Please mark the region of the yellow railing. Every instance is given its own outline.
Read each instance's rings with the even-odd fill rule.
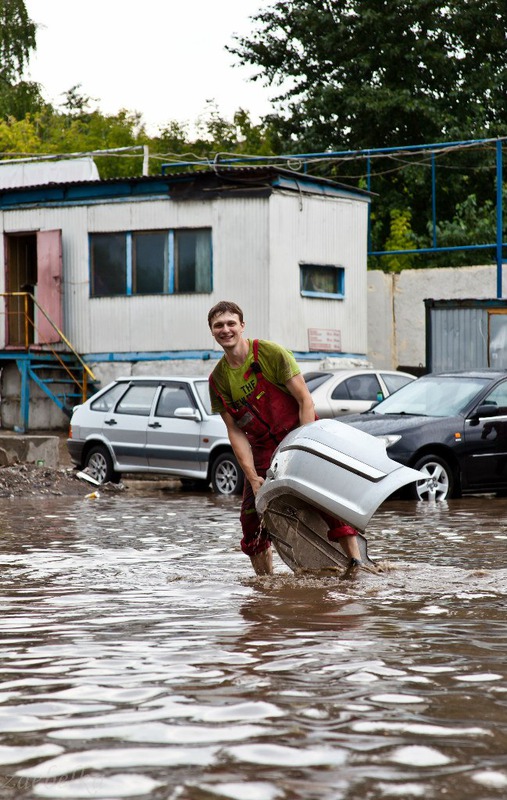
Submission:
[[[83,401],[87,399],[88,380],[96,381],[96,377],[93,372],[84,361],[64,334],[40,305],[32,293],[28,292],[9,292],[0,294],[0,296],[6,298],[5,311],[8,319],[15,315],[19,324],[21,315],[22,329],[22,342],[9,342],[10,346],[20,347],[28,352],[34,345],[44,347],[44,352],[50,352],[76,385],[82,396]],[[31,303],[46,319],[59,338],[82,368],[82,381],[77,377],[69,366],[62,358],[60,353],[53,345],[44,339],[32,316]],[[9,298],[19,298],[16,304],[17,308],[10,310],[9,305]],[[20,301],[22,297],[22,308],[20,308]],[[35,343],[36,333],[38,341]]]

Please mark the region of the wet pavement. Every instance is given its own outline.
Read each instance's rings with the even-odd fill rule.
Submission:
[[[276,576],[255,578],[247,558],[239,552],[238,499],[193,493],[159,491],[97,498],[53,497],[0,500],[0,554],[2,614],[0,624],[0,798],[148,798],[155,800],[345,800],[391,798],[490,800],[507,796],[507,563],[507,499],[471,498],[446,504],[386,503],[375,515],[367,531],[370,555],[385,567],[381,576],[361,572],[352,580],[294,576],[276,555]]]

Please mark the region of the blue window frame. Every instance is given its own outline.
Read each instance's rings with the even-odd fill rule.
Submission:
[[[212,289],[212,261],[211,228],[160,231],[138,231],[90,234],[90,295],[94,297],[188,293],[210,293]]]
[[[300,291],[302,296],[309,297],[331,299],[343,299],[345,290],[345,269],[341,266],[312,264],[300,264]]]

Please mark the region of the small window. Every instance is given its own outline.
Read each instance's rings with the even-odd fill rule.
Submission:
[[[505,415],[507,412],[507,381],[503,381],[493,389],[481,403],[482,404],[498,406],[498,415]]]
[[[211,293],[211,231],[207,229],[199,230],[191,230],[175,231],[174,293],[187,293],[192,292],[201,293]]]
[[[106,412],[113,410],[117,401],[125,391],[128,385],[125,383],[118,383],[111,387],[112,388],[91,403],[91,410],[95,411]]]
[[[132,294],[158,294],[167,292],[168,286],[168,232],[145,232],[133,234],[132,271]]]
[[[91,238],[91,295],[97,297],[123,295],[127,294],[127,274],[126,269],[127,255],[126,238],[125,234],[94,234]]]
[[[173,417],[176,409],[182,407],[189,408],[187,407],[195,408],[195,403],[190,397],[185,386],[176,384],[163,387],[156,409],[155,415],[161,417]]]
[[[344,268],[336,266],[323,266],[307,264],[300,264],[300,278],[301,294],[304,296],[324,298],[343,299],[344,295]]]
[[[349,378],[338,385],[332,393],[332,400],[342,400],[347,399],[359,401],[368,401],[375,402],[377,399],[377,393],[382,391],[377,378],[375,375],[362,375]]]
[[[410,382],[412,380],[404,375],[395,375],[387,373],[381,373],[381,376],[388,389],[389,393],[392,394],[403,386]]]
[[[154,396],[158,388],[157,384],[143,385],[136,384],[131,386],[116,407],[116,413],[121,414],[127,414],[144,416],[149,417]]]
[[[311,372],[303,374],[303,377],[305,381],[309,391],[312,392],[319,386],[327,381],[332,377],[332,373],[322,372]]]
[[[218,412],[212,412],[209,390],[209,383],[206,379],[205,381],[199,381],[194,384],[198,395],[204,407],[207,414],[211,415]]]

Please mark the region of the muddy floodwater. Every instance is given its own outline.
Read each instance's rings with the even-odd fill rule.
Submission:
[[[136,496],[128,493],[95,499],[60,497],[0,499],[1,616],[0,621],[0,798],[148,798],[155,800],[378,800],[382,798],[468,800],[490,800],[507,797],[507,499],[472,498],[446,504],[386,503],[375,515],[367,531],[370,555],[385,566],[381,576],[361,572],[353,579],[295,577],[276,556],[276,576],[257,579],[239,549],[238,500],[204,494],[160,491]]]

